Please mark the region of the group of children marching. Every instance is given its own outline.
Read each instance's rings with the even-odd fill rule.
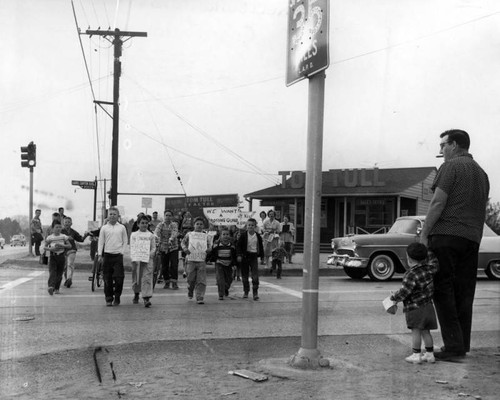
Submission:
[[[263,263],[270,251],[272,259],[270,272],[276,269],[276,277],[280,280],[282,273],[282,264],[286,256],[290,259],[290,254],[285,250],[283,241],[275,241],[273,236],[258,233],[257,221],[251,217],[246,224],[246,229],[232,239],[228,227],[222,227],[219,231],[217,240],[212,244],[212,240],[204,229],[204,220],[199,217],[192,221],[192,230],[185,232],[180,244],[185,257],[185,274],[187,278],[189,299],[196,298],[197,304],[204,304],[207,278],[206,262],[214,262],[219,301],[227,297],[234,278],[234,269],[238,266],[243,286],[243,298],[248,298],[250,290],[250,277],[252,281],[252,294],[254,302],[259,300],[259,259]],[[433,290],[433,277],[437,270],[437,258],[421,243],[412,243],[407,249],[407,271],[403,278],[402,287],[389,297],[394,303],[403,302],[408,327],[412,332],[412,343],[413,353],[404,360],[411,363],[434,362],[433,341],[429,330],[438,328],[432,300]],[[132,288],[134,292],[133,304],[137,304],[141,293],[146,308],[151,307],[151,298],[153,294],[153,257],[155,257],[158,237],[148,229],[150,221],[146,216],[140,216],[137,221],[138,229],[130,235],[130,249],[132,265]],[[58,293],[65,265],[74,265],[75,241],[83,241],[87,234],[82,237],[71,228],[71,218],[64,216],[63,221],[54,217],[50,231],[45,240],[45,251],[50,251],[49,276],[49,294]],[[71,266],[65,286],[70,287],[73,269]],[[422,339],[426,350],[422,355],[420,348]]]

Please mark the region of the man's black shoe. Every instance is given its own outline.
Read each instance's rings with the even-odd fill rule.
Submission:
[[[445,346],[442,346],[441,345],[440,350],[444,352],[445,350],[446,352],[446,350]],[[470,352],[470,348],[468,349],[466,349],[465,352],[466,353]]]
[[[446,351],[441,351],[437,352],[433,352],[436,359],[443,361],[452,361],[460,359],[465,357],[465,352],[461,351],[460,352]]]
[[[116,296],[113,303],[114,306],[120,305],[120,297],[118,297]]]

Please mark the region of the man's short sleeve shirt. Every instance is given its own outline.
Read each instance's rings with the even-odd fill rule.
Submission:
[[[489,192],[489,185],[488,176],[474,160],[470,154],[455,157],[441,165],[432,186],[432,190],[439,188],[447,194],[447,203],[440,217],[432,229],[429,235],[449,235],[463,237],[478,243],[481,241],[486,209],[486,204]]]

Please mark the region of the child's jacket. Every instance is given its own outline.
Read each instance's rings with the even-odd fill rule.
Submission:
[[[404,305],[403,311],[406,312],[419,308],[431,302],[432,300],[434,289],[433,278],[437,271],[438,267],[438,260],[432,252],[429,252],[427,260],[424,261],[414,266],[403,275],[402,287],[391,296],[391,300],[399,302],[402,301]]]

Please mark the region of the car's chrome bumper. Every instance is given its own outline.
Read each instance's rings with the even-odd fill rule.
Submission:
[[[351,257],[347,255],[339,255],[333,254],[328,257],[327,264],[332,266],[341,268],[345,267],[354,268],[367,268],[369,260],[365,258],[355,257]]]

